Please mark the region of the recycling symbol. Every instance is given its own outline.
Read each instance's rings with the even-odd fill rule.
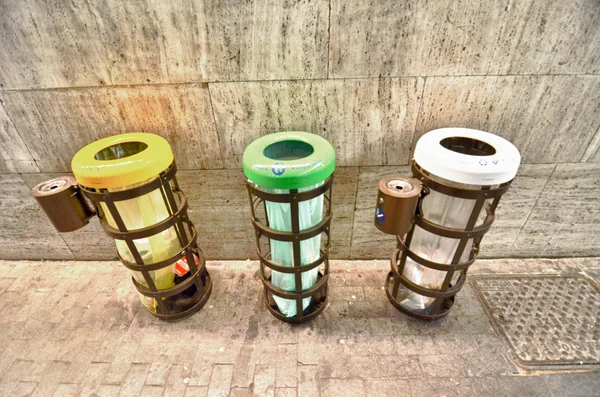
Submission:
[[[286,169],[286,165],[282,162],[277,162],[273,164],[272,169],[273,174],[277,175],[278,176],[282,175],[285,171]]]

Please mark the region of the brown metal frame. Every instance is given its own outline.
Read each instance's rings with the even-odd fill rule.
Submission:
[[[212,291],[212,282],[205,266],[205,261],[202,253],[197,244],[197,234],[194,226],[187,214],[187,201],[180,189],[175,176],[177,169],[174,161],[159,177],[145,185],[123,191],[111,192],[105,189],[97,190],[81,186],[81,190],[93,203],[99,216],[101,225],[106,234],[114,239],[125,241],[136,263],[127,262],[117,253],[125,267],[131,270],[141,272],[148,286],[141,285],[133,276],[131,280],[140,294],[156,299],[157,304],[157,312],[152,314],[159,319],[167,321],[174,321],[189,317],[201,309],[207,301]],[[159,188],[170,216],[154,225],[145,228],[133,230],[127,230],[123,220],[115,206],[115,202],[136,198],[151,192]],[[133,240],[150,237],[171,228],[175,228],[182,250],[170,258],[153,264],[145,264]],[[158,290],[149,272],[170,266],[182,258],[186,258],[190,270],[174,287],[163,290]],[[118,228],[111,227],[103,215],[100,203],[105,203]],[[170,297],[174,297],[174,302],[185,299],[189,301],[184,307],[168,307],[166,303]],[[194,256],[200,258],[197,266]],[[176,296],[188,291],[187,295]],[[178,197],[179,204],[175,197],[175,193]]]
[[[458,229],[443,227],[425,219],[422,214],[422,197],[419,202],[413,225],[404,240],[397,235],[397,247],[390,260],[391,268],[386,281],[386,293],[391,303],[400,311],[418,319],[427,320],[434,320],[446,316],[453,305],[455,296],[464,284],[469,266],[476,260],[479,250],[480,243],[484,235],[490,228],[494,220],[494,214],[501,197],[509,188],[510,182],[505,183],[494,189],[485,187],[480,190],[467,190],[453,187],[431,179],[428,172],[420,168],[413,159],[411,167],[413,176],[422,181],[425,196],[431,189],[446,195],[458,198],[476,200],[474,207],[465,229]],[[450,264],[436,263],[422,258],[410,249],[412,237],[416,226],[436,235],[460,240]],[[424,267],[435,270],[447,272],[440,290],[429,289],[414,283],[406,278],[403,273],[407,257]],[[427,308],[418,312],[413,311],[403,306],[396,300],[397,294],[401,284],[410,291],[431,298],[435,298],[434,302]],[[486,209],[487,215],[482,225],[475,227],[479,216],[487,199],[493,199]],[[473,239],[473,245],[467,261],[460,262],[469,239]],[[456,272],[461,272],[455,284],[450,284]]]
[[[254,228],[263,284],[265,288],[265,301],[268,309],[275,317],[285,322],[296,323],[307,321],[317,316],[324,310],[327,300],[327,287],[329,272],[330,226],[332,217],[331,206],[333,178],[333,174],[320,186],[309,191],[301,192],[294,188],[287,194],[279,194],[266,192],[253,184],[246,179],[246,186],[248,191],[251,209],[251,217]],[[310,200],[321,195],[324,194],[325,202],[324,215],[322,221],[307,230],[299,230],[299,202]],[[291,233],[278,231],[269,227],[266,211],[266,201],[290,204],[292,229]],[[292,242],[293,250],[293,267],[282,266],[271,261],[271,251],[263,252],[261,245],[261,237],[279,241]],[[326,240],[320,251],[320,257],[315,261],[306,265],[301,265],[300,242],[316,236],[322,233],[326,234]],[[295,275],[295,291],[287,291],[273,285],[267,269]],[[295,317],[286,317],[278,308],[272,296],[296,301],[297,313]],[[323,271],[319,273],[317,282],[310,289],[302,290],[301,274],[324,264]],[[256,213],[261,202],[265,213],[264,222],[260,220]],[[304,311],[302,301],[308,297],[313,297],[310,304]]]

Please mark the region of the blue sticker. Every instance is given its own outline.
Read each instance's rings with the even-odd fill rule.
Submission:
[[[376,218],[378,222],[382,222],[385,221],[386,218],[385,215],[382,210],[378,207],[376,209]]]
[[[277,162],[273,164],[272,169],[273,174],[277,175],[278,176],[282,175],[285,171],[286,169],[286,165],[282,162]]]

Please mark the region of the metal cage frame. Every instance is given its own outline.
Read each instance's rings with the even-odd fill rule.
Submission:
[[[149,311],[157,318],[167,321],[174,321],[186,318],[199,311],[209,299],[212,291],[212,283],[205,265],[205,260],[201,250],[197,245],[197,232],[187,213],[188,204],[184,194],[180,189],[175,176],[177,169],[174,161],[169,167],[150,182],[141,186],[117,192],[110,192],[106,189],[94,189],[81,186],[81,190],[87,198],[91,200],[100,219],[100,224],[107,235],[113,239],[125,241],[135,261],[134,263],[124,260],[117,250],[117,255],[125,267],[133,271],[139,271],[143,276],[148,287],[141,284],[132,276],[132,280],[138,292],[145,296],[154,298],[157,303],[156,313]],[[116,202],[137,198],[149,193],[159,188],[169,216],[155,225],[139,229],[128,230],[115,205]],[[165,260],[150,264],[144,264],[142,257],[133,240],[151,237],[172,227],[175,229],[182,250],[175,255]],[[158,290],[149,272],[164,268],[174,264],[183,257],[186,258],[190,271],[179,280],[173,288]],[[182,293],[192,288],[196,288],[195,292],[189,297],[190,303],[183,308],[169,309],[163,300]],[[117,228],[110,227],[99,203],[104,203],[115,221]],[[199,261],[197,266],[194,256],[198,257]],[[174,196],[178,196],[179,204]]]
[[[329,275],[329,255],[331,239],[330,225],[332,217],[332,195],[333,173],[323,184],[309,191],[300,192],[296,189],[290,189],[290,193],[281,194],[268,192],[255,185],[245,178],[245,182],[248,192],[251,210],[251,218],[254,229],[262,279],[264,287],[265,303],[270,312],[278,319],[286,322],[295,323],[305,322],[319,315],[327,305],[327,287]],[[299,203],[315,198],[323,194],[325,203],[323,219],[313,227],[303,230],[299,230]],[[269,227],[266,205],[266,201],[290,204],[292,232],[278,231]],[[279,241],[292,242],[293,252],[293,266],[287,267],[272,262],[270,249],[265,253],[261,247],[261,237]],[[316,236],[322,233],[326,235],[325,243],[321,242],[320,257],[308,265],[301,265],[300,242]],[[287,291],[273,285],[267,269],[295,275],[295,291]],[[292,317],[286,317],[278,308],[272,296],[296,301],[297,314]],[[323,271],[319,272],[317,282],[310,288],[302,290],[302,273],[319,267],[324,264]],[[266,221],[262,223],[257,215],[257,211],[262,202]],[[307,308],[303,310],[303,298],[312,297],[311,302]]]
[[[391,270],[388,274],[385,288],[388,299],[399,311],[416,318],[423,320],[433,320],[441,318],[448,314],[454,303],[455,297],[465,283],[469,266],[474,263],[477,258],[481,241],[486,232],[490,229],[495,217],[495,212],[501,197],[509,188],[511,181],[504,183],[493,189],[485,187],[479,190],[468,190],[455,187],[433,180],[428,172],[420,168],[413,159],[411,166],[413,176],[421,181],[423,186],[423,195],[419,201],[413,224],[405,238],[397,236],[397,247],[390,259]],[[423,197],[428,194],[431,189],[440,193],[457,198],[476,200],[473,210],[466,225],[465,229],[459,229],[444,227],[429,221],[423,217],[422,204]],[[433,262],[422,258],[410,249],[412,238],[416,225],[435,235],[460,240],[450,264]],[[446,272],[446,276],[440,289],[430,289],[419,285],[407,279],[403,274],[407,257],[422,266],[431,269]],[[430,307],[422,311],[416,312],[404,307],[396,298],[401,284],[410,291],[434,299]],[[481,225],[475,226],[487,199],[493,199],[486,209],[486,217]],[[473,244],[467,261],[460,262],[468,242],[473,237]],[[451,282],[456,272],[461,272],[454,286]]]

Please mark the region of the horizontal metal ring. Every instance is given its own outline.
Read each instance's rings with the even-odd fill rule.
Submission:
[[[199,280],[199,276],[206,270],[205,265],[206,264],[202,263],[198,267],[197,271],[188,278],[181,283],[171,288],[164,290],[160,290],[156,292],[152,292],[149,288],[141,284],[133,277],[132,278],[133,283],[138,291],[142,295],[154,298],[164,298],[176,295],[190,288],[193,284]]]
[[[80,186],[85,195],[91,200],[97,202],[105,202],[109,201],[117,202],[139,197],[149,193],[161,187],[165,181],[170,181],[175,175],[178,170],[174,161],[169,168],[157,175],[157,178],[150,182],[141,186],[121,191],[110,191],[103,189],[100,191],[91,190],[91,188]]]
[[[422,200],[419,203],[419,210],[415,217],[415,224],[425,230],[436,235],[449,238],[458,239],[472,238],[482,236],[489,231],[494,221],[495,217],[489,206],[486,209],[487,215],[483,224],[469,231],[467,230],[445,227],[432,222],[423,217],[422,204]]]
[[[263,256],[257,247],[257,253],[259,257],[261,264],[261,270],[264,275],[264,268],[265,266],[275,271],[288,274],[303,273],[311,270],[318,267],[321,264],[328,258],[328,250],[320,250],[320,256],[317,260],[310,263],[310,264],[299,266],[284,266],[275,263]]]
[[[156,224],[144,228],[127,231],[121,231],[109,225],[105,217],[102,218],[100,222],[103,229],[108,236],[114,239],[121,240],[136,240],[153,236],[170,228],[178,221],[183,219],[188,206],[187,201],[184,195],[181,191],[174,192],[179,196],[180,200],[179,207],[175,213]]]
[[[461,270],[466,269],[472,265],[478,257],[476,253],[473,258],[465,262],[456,264],[446,264],[437,262],[433,262],[423,258],[406,247],[403,241],[397,235],[397,242],[400,248],[395,251],[398,257],[400,252],[404,251],[410,259],[425,267],[432,269],[446,272],[454,270]],[[398,259],[396,256],[396,260]]]
[[[285,299],[294,300],[298,298],[303,299],[312,296],[316,294],[322,289],[326,288],[329,275],[325,273],[317,282],[316,284],[308,289],[304,290],[300,293],[292,291],[287,291],[275,286],[267,279],[263,278],[263,282],[264,286],[268,291],[274,295]]]
[[[419,294],[425,296],[433,298],[445,298],[453,296],[457,294],[461,289],[466,279],[466,272],[461,272],[456,284],[450,288],[444,291],[436,290],[429,289],[421,286],[407,279],[404,275],[400,274],[397,264],[393,261],[390,262],[391,270],[395,277],[398,277],[399,281],[410,290]]]
[[[278,231],[267,226],[254,219],[252,221],[256,231],[260,236],[264,236],[270,239],[287,242],[300,241],[306,240],[316,236],[323,232],[328,233],[329,231],[329,226],[333,214],[331,213],[324,217],[324,219],[316,225],[310,228],[302,230],[298,233]]]
[[[189,225],[192,234],[190,240],[187,245],[180,250],[177,254],[165,260],[156,263],[140,265],[136,263],[129,262],[123,259],[121,255],[117,252],[119,258],[125,267],[133,271],[154,271],[171,265],[175,263],[183,257],[186,256],[189,250],[195,253],[204,262],[203,253],[197,248],[197,234],[195,228],[190,221]]]
[[[447,185],[432,179],[423,172],[413,159],[411,163],[411,168],[413,175],[421,181],[423,185],[430,189],[446,195],[459,198],[475,200],[480,199],[495,198],[500,197],[510,188],[510,182],[503,184],[498,188],[486,190],[473,190],[463,189]]]
[[[318,186],[315,188],[308,191],[292,193],[273,193],[265,191],[253,184],[246,178],[246,186],[248,190],[252,195],[260,198],[266,201],[281,203],[290,203],[294,201],[300,202],[309,200],[317,197],[325,193],[331,187],[333,180],[333,175],[324,181],[323,185]]]

